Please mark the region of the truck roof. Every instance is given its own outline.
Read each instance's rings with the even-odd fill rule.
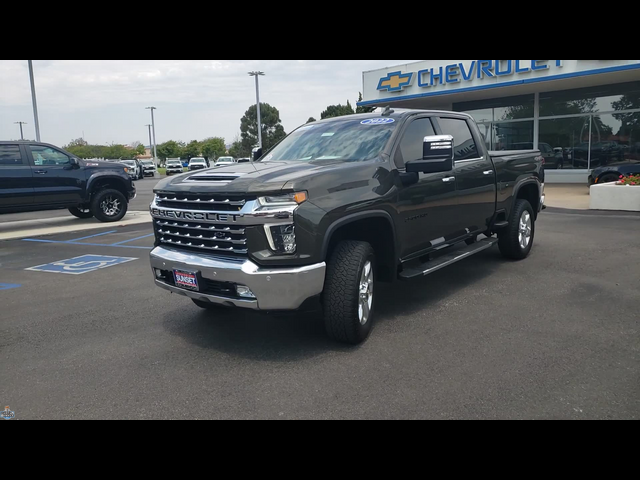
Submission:
[[[309,124],[314,124],[327,123],[335,121],[341,121],[346,119],[361,120],[384,117],[392,118],[398,120],[417,114],[424,114],[436,116],[445,114],[448,116],[457,116],[472,119],[470,115],[465,113],[448,111],[436,110],[406,109],[396,108],[392,108],[392,113],[383,115],[383,111],[348,115],[337,117],[333,117],[316,121],[317,122],[309,122]]]

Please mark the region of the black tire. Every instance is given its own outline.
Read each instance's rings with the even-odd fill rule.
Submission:
[[[86,208],[85,208],[72,207],[68,209],[71,214],[78,218],[84,219],[91,218],[94,216],[90,209]]]
[[[599,179],[598,184],[613,182],[619,180],[619,174],[609,173],[604,175]]]
[[[192,302],[197,306],[203,309],[211,310],[214,309],[220,309],[229,308],[222,305],[204,301],[199,300],[191,298]]]
[[[515,203],[514,207],[510,215],[509,224],[505,229],[499,231],[498,236],[499,240],[498,244],[501,254],[509,259],[520,260],[526,258],[529,254],[533,244],[535,233],[535,217],[533,209],[528,201],[523,199],[518,199]],[[525,213],[528,213],[529,223],[528,229],[529,235],[529,240],[523,248],[521,234],[526,237],[526,235],[521,229],[521,222],[524,218]]]
[[[104,189],[106,190],[101,190],[94,194],[91,203],[91,210],[96,218],[102,222],[113,222],[121,220],[127,212],[128,205],[127,200],[123,194],[119,191],[114,189]]]
[[[324,322],[326,331],[329,337],[339,342],[353,344],[358,344],[364,341],[369,335],[372,329],[373,317],[375,302],[373,294],[373,284],[375,268],[375,258],[373,249],[369,243],[358,241],[343,241],[338,244],[333,251],[328,262],[322,299],[324,314]],[[363,315],[364,323],[361,322],[359,313],[360,283],[367,263],[371,272],[369,284],[370,292],[370,306],[367,316]]]

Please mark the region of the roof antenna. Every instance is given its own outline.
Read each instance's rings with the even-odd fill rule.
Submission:
[[[384,107],[384,111],[381,114],[381,116],[386,116],[390,115],[395,112],[393,111],[395,110],[391,109],[389,105],[388,105]]]

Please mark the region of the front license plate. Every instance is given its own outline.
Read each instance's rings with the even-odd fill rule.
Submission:
[[[179,270],[173,270],[174,275],[175,285],[178,287],[187,289],[192,290],[199,290],[198,281],[196,272],[190,272]]]

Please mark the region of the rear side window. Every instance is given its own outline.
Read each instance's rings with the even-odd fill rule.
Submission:
[[[471,159],[475,159],[479,157],[478,150],[468,125],[466,121],[462,119],[444,118],[439,118],[438,121],[441,127],[443,135],[452,135],[454,139],[454,161],[466,160]]]
[[[0,145],[0,167],[24,165],[20,152],[19,146],[15,145]]]
[[[421,159],[423,158],[423,151],[424,137],[427,136],[435,135],[435,131],[429,118],[422,118],[412,121],[405,131],[401,141],[394,155],[394,162],[398,168],[404,168],[405,162]]]

